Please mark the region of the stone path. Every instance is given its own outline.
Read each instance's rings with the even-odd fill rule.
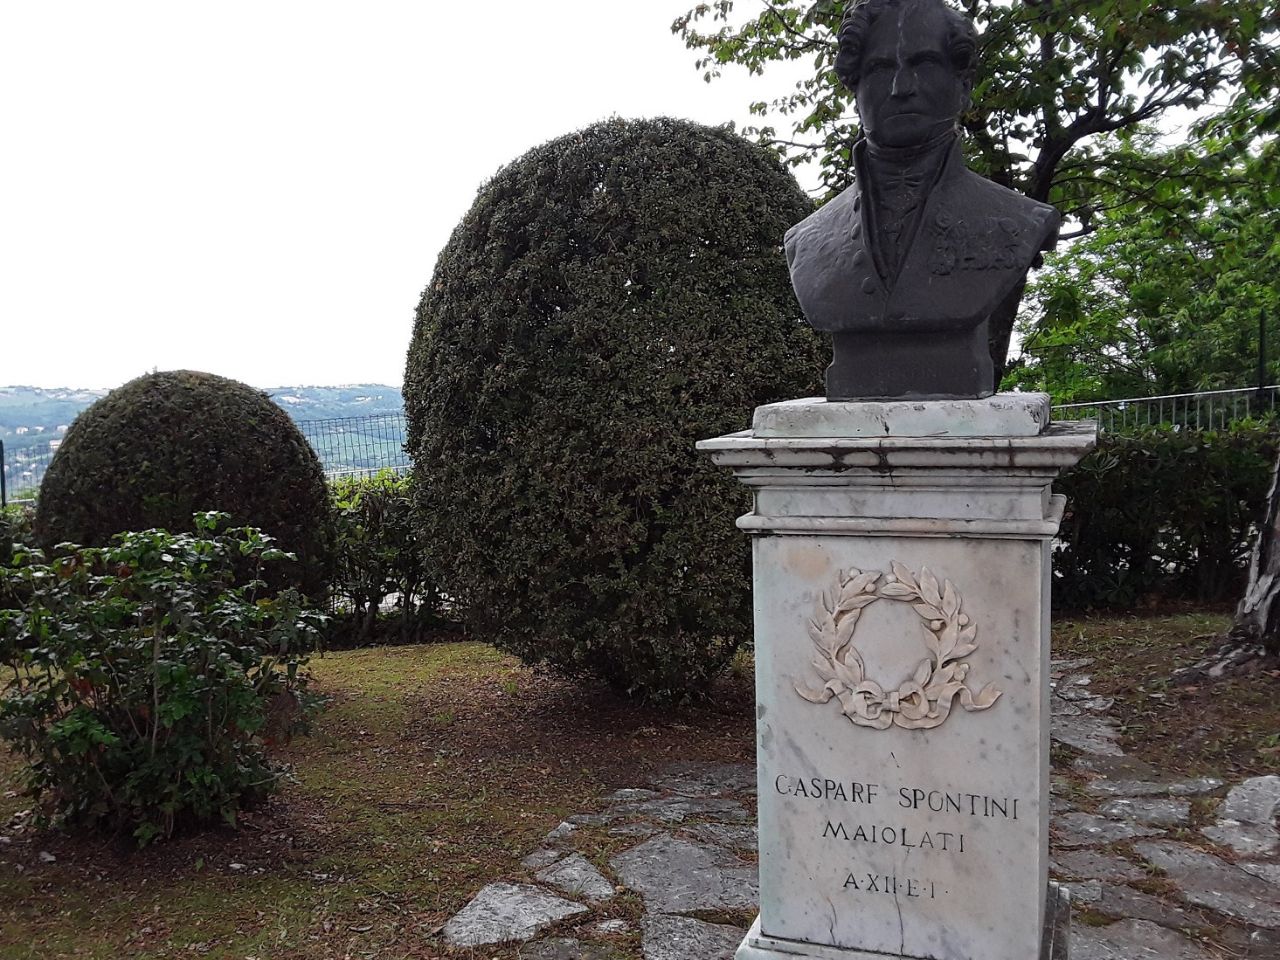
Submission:
[[[1055,769],[1051,784],[1051,872],[1071,890],[1073,914],[1070,947],[1071,960],[1204,960],[1227,958],[1280,959],[1280,776],[1257,777],[1231,786],[1213,778],[1175,779],[1121,751],[1109,699],[1091,694],[1088,659],[1053,662],[1052,739],[1075,750],[1071,771]],[[504,882],[486,885],[441,931],[446,944],[467,947],[522,940],[520,956],[537,960],[603,960],[636,956],[635,941],[644,960],[730,960],[756,908],[754,770],[740,765],[677,766],[656,783],[616,792],[595,812],[580,814],[557,826]]]

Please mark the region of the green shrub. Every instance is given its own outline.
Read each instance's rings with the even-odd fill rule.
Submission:
[[[1101,435],[1098,447],[1055,485],[1069,500],[1055,555],[1055,604],[1069,609],[1128,606],[1150,595],[1210,602],[1236,599],[1242,589],[1251,541],[1265,506],[1271,470],[1278,450],[1275,424],[1243,422],[1221,431],[1160,426]]]
[[[336,617],[332,641],[339,645],[367,643],[375,639],[380,623],[379,612],[390,597],[395,596],[397,608],[395,637],[404,642],[415,638],[422,628],[440,623],[440,600],[426,555],[414,504],[411,478],[387,470],[366,478],[340,478],[331,484],[336,511],[333,594],[337,609],[351,609],[351,618]]]
[[[0,509],[0,566],[9,566],[13,563],[14,547],[19,544],[28,544],[32,542],[32,510],[24,504],[10,504]]]
[[[31,509],[26,504],[10,504],[0,509],[0,568],[13,566],[15,562],[15,554],[20,552],[33,542]],[[25,601],[25,596],[15,584],[7,587],[0,585],[0,610],[21,607]]]
[[[62,541],[100,547],[117,532],[155,528],[189,532],[193,513],[212,510],[229,512],[236,523],[258,527],[279,541],[281,548],[297,555],[301,563],[290,568],[300,587],[314,597],[325,593],[332,530],[327,486],[318,458],[289,416],[263,393],[236,381],[192,370],[149,374],[127,383],[87,409],[74,420],[42,481],[35,521],[36,540],[47,549]]]
[[[141,843],[166,835],[184,823],[235,822],[238,809],[267,793],[280,777],[264,753],[263,733],[269,712],[294,703],[305,682],[304,666],[324,617],[303,607],[295,589],[269,596],[261,580],[237,584],[238,572],[246,561],[256,569],[288,558],[253,528],[224,529],[226,514],[198,514],[195,534],[171,534],[157,530],[120,534],[108,547],[76,549],[50,563],[38,552],[16,558],[16,566],[0,569],[0,582],[19,580],[31,599],[21,611],[0,611],[0,660],[12,674],[0,696],[0,734],[30,761],[27,786],[49,821],[130,832]]]
[[[749,542],[733,525],[751,499],[741,486],[693,450],[697,440],[744,428],[757,404],[820,392],[827,347],[803,321],[792,293],[780,241],[786,229],[812,211],[812,204],[774,155],[729,131],[662,119],[603,122],[533,149],[488,181],[442,252],[418,309],[404,382],[409,439],[426,546],[470,632],[530,662],[603,678],[617,688],[662,700],[700,694],[751,632]]]

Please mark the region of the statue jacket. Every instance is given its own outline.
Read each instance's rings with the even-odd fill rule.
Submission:
[[[1061,217],[1053,207],[1030,199],[975,174],[964,166],[958,143],[950,146],[926,195],[895,279],[880,275],[869,216],[869,203],[862,198],[862,184],[866,184],[865,141],[854,148],[856,183],[787,232],[784,243],[795,294],[808,321],[819,330],[837,332],[911,332],[971,330],[984,321],[1017,286],[1041,250],[1050,249],[1056,240]]]

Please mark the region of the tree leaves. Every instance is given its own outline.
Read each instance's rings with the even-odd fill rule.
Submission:
[[[1047,391],[1059,402],[1170,394],[1242,386],[1256,381],[1261,324],[1271,345],[1280,343],[1280,286],[1273,281],[1280,272],[1280,216],[1269,194],[1276,189],[1280,150],[1271,142],[1253,159],[1221,169],[1232,185],[1229,197],[1206,196],[1185,180],[1160,173],[1186,166],[1186,150],[1130,155],[1136,170],[1150,169],[1154,190],[1151,204],[1142,215],[1120,212],[1100,215],[1094,234],[1046,258],[1046,268],[1029,286],[1028,307],[1020,324],[1022,352],[1004,386]],[[1274,382],[1280,370],[1274,345],[1268,359],[1267,382]]]

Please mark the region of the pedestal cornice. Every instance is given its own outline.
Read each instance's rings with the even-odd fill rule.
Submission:
[[[755,535],[799,534],[1003,538],[1050,538],[1056,533],[1063,511],[1063,499],[1051,496],[1051,483],[1063,469],[1075,464],[1096,443],[1096,425],[1091,422],[1054,423],[1035,436],[825,437],[761,437],[748,430],[700,442],[697,447],[754,491],[754,510],[738,520],[738,527]]]

